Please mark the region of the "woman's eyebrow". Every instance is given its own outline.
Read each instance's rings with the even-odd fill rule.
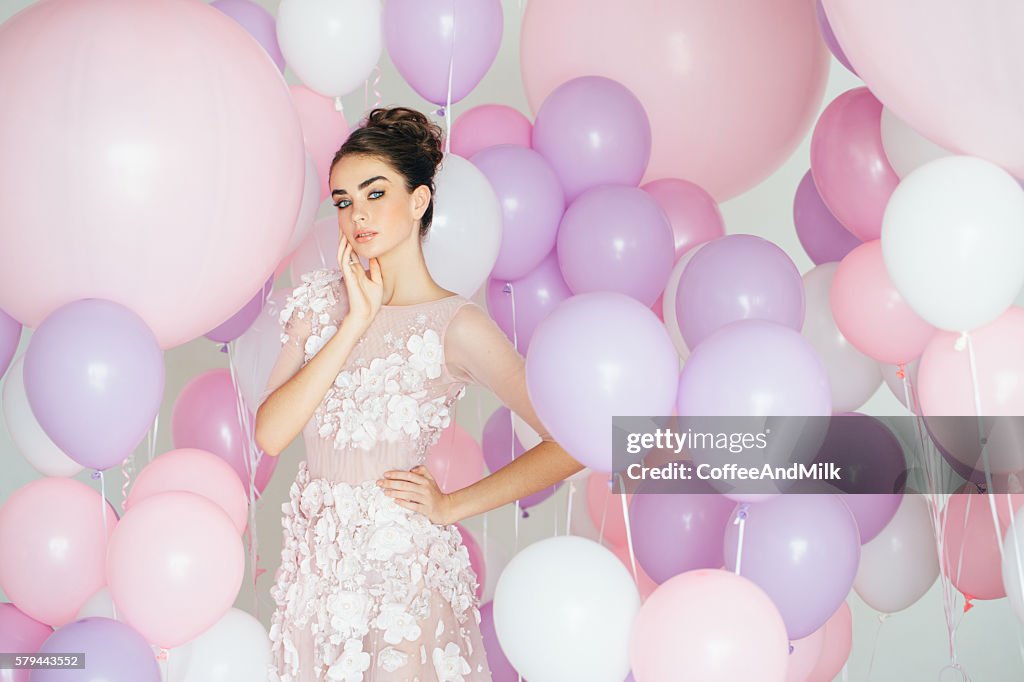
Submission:
[[[379,180],[389,181],[386,177],[378,175],[363,181],[359,184],[358,189],[363,189],[374,181]],[[332,196],[340,194],[347,194],[348,192],[344,189],[339,189],[331,191]]]

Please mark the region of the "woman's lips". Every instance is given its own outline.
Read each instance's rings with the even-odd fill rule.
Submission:
[[[358,236],[362,233],[357,233],[357,236],[355,237],[355,241],[361,243],[367,242],[371,240],[376,236],[377,232],[370,232],[364,236]]]

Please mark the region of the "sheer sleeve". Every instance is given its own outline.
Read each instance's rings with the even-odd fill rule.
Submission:
[[[535,412],[527,391],[525,368],[525,361],[504,333],[481,307],[470,300],[456,311],[446,328],[443,341],[444,354],[448,371],[456,380],[479,385],[491,391],[514,413],[534,429],[543,442],[554,440]]]

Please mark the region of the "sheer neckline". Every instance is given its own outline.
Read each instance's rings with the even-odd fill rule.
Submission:
[[[382,304],[381,308],[391,308],[395,309],[412,308],[456,298],[460,295],[456,293],[451,295],[440,298],[417,303],[400,305]]]

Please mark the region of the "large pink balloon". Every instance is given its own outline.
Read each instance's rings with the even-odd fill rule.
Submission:
[[[1004,537],[1011,523],[1010,516],[1024,505],[1024,494],[998,495],[996,502],[996,516],[999,522],[999,530],[995,530],[988,495],[978,493],[974,484],[968,483],[950,497],[943,512],[942,572],[948,576],[954,586],[970,599],[997,599],[1007,596],[1002,577],[1002,562],[996,532]],[[1012,504],[1012,512],[1008,507]]]
[[[0,183],[5,193],[0,242],[19,246],[0,250],[0,308],[33,328],[54,309],[71,300],[90,297],[114,300],[137,312],[153,330],[163,349],[177,346],[205,333],[242,307],[269,277],[290,237],[301,200],[305,161],[300,128],[282,75],[257,41],[232,18],[204,3],[185,0],[57,0],[30,6],[0,27],[0,91],[20,93],[0,107]],[[61,159],[57,176],[47,159]],[[52,201],[57,186],[62,200]]]
[[[7,652],[17,652],[25,654],[33,654],[37,652],[50,635],[54,632],[53,628],[38,622],[26,615],[13,604],[0,602],[0,650]],[[21,669],[3,668],[0,672],[0,682],[29,682],[31,671],[26,668]]]
[[[531,147],[532,124],[521,112],[507,105],[487,104],[474,107],[464,112],[453,121],[450,137],[451,152],[464,158],[469,158],[482,149],[500,144],[512,144],[527,148]]]
[[[844,601],[823,627],[824,631],[824,640],[818,660],[811,673],[807,678],[807,682],[831,682],[841,670],[849,657],[852,646],[852,615],[848,604]]]
[[[108,508],[104,519],[103,501],[99,493],[83,483],[67,478],[53,477],[35,480],[16,490],[0,508],[0,587],[21,611],[37,621],[59,627],[75,619],[80,608],[105,582],[107,546],[118,523],[113,508]]]
[[[834,275],[830,295],[833,317],[840,332],[854,346],[863,353],[881,362],[894,364],[910,362],[919,356],[936,330],[916,314],[897,291],[885,267],[880,241],[876,239],[859,246],[846,255],[840,263]]]
[[[845,92],[830,103],[817,122],[811,141],[811,164],[814,182],[822,199],[832,214],[854,235],[863,241],[878,239],[881,235],[882,219],[889,198],[899,182],[899,178],[889,163],[882,144],[880,122],[883,107],[867,88],[862,87]]]
[[[154,644],[166,648],[176,647],[194,638],[217,622],[234,603],[243,579],[245,560],[243,544],[232,522],[214,502],[192,492],[172,491],[155,495],[138,503],[121,521],[110,539],[106,578],[110,592],[120,617]]]
[[[761,682],[785,682],[788,662],[788,641],[782,617],[768,596],[750,580],[727,571],[715,569],[699,569],[674,576],[660,585],[643,604],[634,621],[630,636],[630,661],[633,673],[638,682],[733,682],[741,680],[757,680]]]
[[[754,186],[786,160],[806,134],[819,108],[828,72],[828,51],[820,37],[813,3],[805,0],[771,0],[742,4],[701,0],[622,2],[618,0],[531,0],[527,7],[521,34],[521,61],[524,85],[532,111],[536,112],[548,94],[563,82],[587,74],[603,75],[627,86],[642,102],[650,119],[653,139],[652,154],[643,181],[669,177],[685,178],[700,185],[721,202]]]
[[[542,320],[561,302],[573,295],[565,282],[558,264],[557,251],[553,249],[538,266],[524,276],[511,282],[489,279],[486,291],[486,301],[489,314],[515,345],[522,355],[526,356],[534,331]]]
[[[217,504],[232,521],[240,535],[247,527],[248,503],[247,494],[233,468],[215,454],[192,448],[185,448],[164,453],[145,466],[136,478],[126,501],[125,510],[129,513],[135,505],[155,495],[171,491],[184,491],[198,494]]]
[[[889,109],[923,136],[952,151],[987,159],[1024,178],[1024,129],[1020,124],[1020,113],[1024,105],[1024,93],[1018,85],[1024,81],[1024,53],[1019,49],[1020,28],[1024,23],[1024,4],[992,0],[964,3],[953,0],[908,0],[900,3],[878,0],[851,3],[841,0],[824,0],[823,4],[831,26],[845,52],[868,87]]]
[[[657,180],[644,184],[641,188],[655,199],[666,214],[673,230],[676,260],[689,250],[698,244],[722,237],[725,233],[724,219],[717,203],[704,189],[689,181],[672,178]]]
[[[428,450],[425,464],[443,492],[451,492],[473,484],[484,476],[484,458],[481,446],[465,429],[453,422],[441,432],[438,442]]]
[[[326,199],[330,195],[329,180],[329,170],[335,154],[347,138],[349,133],[349,126],[342,113],[336,109],[334,98],[327,97],[303,85],[293,84],[289,88],[292,103],[299,118],[305,147],[313,160],[320,182],[320,201]]]

